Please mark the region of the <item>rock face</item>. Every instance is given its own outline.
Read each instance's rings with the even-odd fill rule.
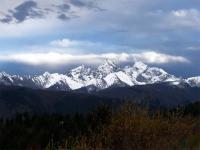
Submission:
[[[150,84],[161,83],[169,83],[172,85],[183,87],[186,84],[192,87],[200,87],[200,77],[194,77],[186,79],[178,78],[168,73],[162,69],[154,67],[150,67],[145,64],[141,62],[135,62],[133,66],[126,66],[122,68],[118,67],[115,63],[107,59],[103,64],[93,69],[82,65],[69,71],[67,74],[61,74],[55,73],[51,74],[47,72],[41,75],[32,77],[30,76],[22,76],[24,77],[14,75],[10,75],[4,72],[0,73],[0,85],[13,86],[22,86],[31,88],[42,89],[48,89],[64,91],[75,90],[83,88],[87,88],[89,91],[96,90],[100,90],[105,89],[111,87],[122,87],[129,86]]]

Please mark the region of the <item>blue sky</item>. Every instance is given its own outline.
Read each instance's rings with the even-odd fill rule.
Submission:
[[[33,73],[45,71],[57,71],[66,70],[66,68],[73,65],[82,64],[96,65],[100,63],[105,59],[111,59],[119,63],[132,63],[137,60],[142,61],[148,64],[162,67],[171,73],[181,76],[195,76],[200,75],[200,1],[198,0],[116,0],[51,0],[17,0],[13,1],[1,0],[0,11],[0,69],[13,73]]]

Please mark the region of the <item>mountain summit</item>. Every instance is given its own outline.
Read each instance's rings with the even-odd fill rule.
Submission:
[[[71,70],[67,74],[63,74],[53,73],[53,74],[46,72],[41,75],[32,77],[28,76],[23,76],[10,75],[4,72],[0,73],[0,84],[10,86],[21,86],[38,89],[52,89],[64,91],[80,89],[81,88],[100,90],[115,86],[121,87],[128,86],[140,85],[160,83],[166,83],[177,86],[186,84],[192,87],[200,87],[200,77],[196,77],[185,79],[179,78],[166,72],[163,69],[155,67],[150,67],[142,62],[135,62],[132,66],[118,67],[115,63],[110,60],[106,60],[104,63],[96,68],[92,68],[82,65]]]

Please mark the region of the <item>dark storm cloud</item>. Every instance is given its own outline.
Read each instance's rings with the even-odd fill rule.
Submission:
[[[10,15],[7,14],[2,20],[1,18],[1,22],[5,23],[9,23],[14,20],[18,23],[22,22],[29,18],[39,18],[43,17],[43,14],[41,10],[39,10],[38,6],[37,8],[37,3],[33,1],[26,1],[16,7],[15,8],[14,10],[9,10]]]

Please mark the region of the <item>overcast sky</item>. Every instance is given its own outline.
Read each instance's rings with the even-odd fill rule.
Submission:
[[[23,72],[28,73],[40,71],[53,71],[62,70],[66,72],[66,67],[75,64],[89,64],[94,65],[99,64],[105,59],[111,59],[119,63],[133,63],[133,61],[142,61],[150,65],[161,66],[169,72],[181,76],[193,76],[200,75],[200,0],[50,0],[8,0],[1,0],[0,11],[0,70],[18,74]]]

